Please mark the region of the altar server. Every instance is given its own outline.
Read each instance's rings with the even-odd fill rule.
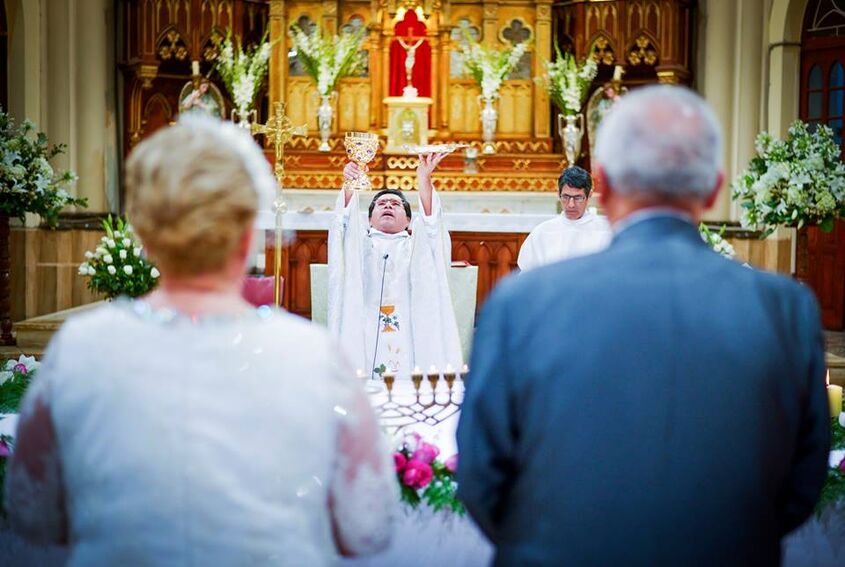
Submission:
[[[587,207],[592,185],[590,174],[585,170],[577,166],[572,166],[565,169],[561,174],[558,181],[558,195],[562,209],[561,214],[536,226],[527,237],[520,250],[518,258],[518,267],[523,271],[562,260],[590,254],[604,249],[611,240],[611,231],[606,218],[597,214],[596,209]]]

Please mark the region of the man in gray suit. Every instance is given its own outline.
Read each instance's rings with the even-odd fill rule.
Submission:
[[[823,341],[816,302],[807,289],[786,278],[746,268],[713,252],[702,242],[696,227],[703,210],[712,205],[723,180],[721,131],[707,103],[685,88],[663,86],[643,88],[623,97],[599,128],[594,173],[600,183],[602,204],[615,232],[611,245],[603,252],[537,269],[502,283],[486,304],[478,325],[459,430],[459,494],[477,523],[496,546],[496,565],[644,565],[722,566],[777,565],[780,561],[780,539],[810,516],[826,475],[830,430],[825,390]]]

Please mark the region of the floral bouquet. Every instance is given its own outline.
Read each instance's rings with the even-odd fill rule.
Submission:
[[[590,86],[597,73],[598,68],[596,62],[592,57],[588,57],[584,63],[579,65],[571,54],[562,54],[555,44],[556,56],[555,61],[545,63],[546,73],[538,79],[545,87],[553,103],[565,114],[574,115],[580,112]]]
[[[271,47],[266,33],[259,46],[243,49],[238,38],[233,39],[230,31],[221,43],[218,55],[215,60],[215,68],[230,95],[239,116],[244,117],[248,113],[254,102],[268,69]]]
[[[438,446],[424,442],[419,434],[413,433],[405,436],[400,447],[394,454],[395,468],[401,491],[401,500],[415,509],[424,500],[434,511],[449,510],[462,515],[466,512],[463,505],[456,497],[457,484],[455,478],[458,461],[458,454],[451,456],[444,462],[437,459],[440,452]]]
[[[152,290],[157,284],[157,280],[160,274],[157,268],[142,254],[143,248],[137,239],[130,225],[126,224],[119,217],[113,226],[111,215],[102,223],[106,232],[95,252],[86,251],[85,255],[87,260],[79,266],[79,275],[89,277],[88,288],[104,295],[109,299],[122,295],[133,297],[141,296]]]
[[[699,232],[703,241],[709,245],[716,252],[730,259],[734,259],[736,255],[734,247],[723,237],[727,227],[723,224],[718,233],[711,231],[703,222],[699,224]]]
[[[20,219],[23,223],[26,213],[36,213],[50,226],[55,226],[60,210],[68,205],[86,206],[86,200],[74,198],[64,189],[76,181],[76,175],[72,171],[55,172],[48,161],[54,157],[64,152],[65,145],[48,145],[47,136],[42,132],[34,133],[36,127],[27,119],[19,127],[10,116],[0,108],[0,214]]]
[[[40,365],[35,358],[22,355],[17,360],[9,359],[4,363],[0,372],[0,414],[18,412],[21,399]]]
[[[466,41],[460,44],[459,48],[462,55],[465,69],[480,87],[482,99],[492,101],[498,98],[501,84],[504,80],[515,68],[521,59],[527,48],[527,42],[522,42],[501,50],[485,46],[473,39],[465,27],[463,30]]]
[[[816,507],[817,514],[821,514],[824,510],[838,502],[845,502],[845,411],[831,419],[832,429],[831,450],[829,460],[828,474],[819,500]]]
[[[812,133],[805,123],[797,121],[789,128],[786,140],[776,139],[766,132],[759,134],[755,145],[757,154],[751,161],[747,170],[739,175],[732,184],[732,198],[741,202],[742,209],[741,222],[744,227],[765,226],[764,236],[769,236],[779,225],[801,227],[807,224],[817,225],[825,232],[832,231],[835,219],[845,216],[845,165],[840,159],[840,150],[833,138],[832,130],[824,125],[817,125]]]
[[[311,35],[305,33],[297,24],[292,24],[289,31],[295,54],[301,60],[306,71],[316,83],[318,93],[321,97],[330,95],[341,78],[359,74],[364,68],[364,54],[362,50],[366,31],[363,27],[353,32],[330,36],[325,35],[318,26]]]

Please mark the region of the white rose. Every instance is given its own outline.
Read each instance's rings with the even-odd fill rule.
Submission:
[[[845,412],[841,412],[838,417],[838,421],[841,426],[844,427],[845,427]]]
[[[133,271],[133,270],[132,266],[128,265],[127,265],[123,267],[123,271],[124,271],[126,275],[132,275]]]
[[[108,264],[112,264],[113,262],[113,257],[109,254],[105,254],[105,255],[103,258],[104,262]]]
[[[108,239],[107,243],[110,248],[112,248],[116,247],[116,242],[112,239]]]
[[[109,265],[107,268],[108,273],[111,275],[115,275],[117,271],[115,267],[113,265]]]
[[[119,257],[124,260],[127,258],[127,250],[123,249],[122,248],[119,252]]]
[[[151,277],[154,278],[158,278],[160,275],[160,273],[158,269],[154,267],[153,267],[150,272]]]
[[[89,265],[88,268],[88,275],[90,276],[94,276],[96,273],[96,269],[95,271],[94,267]]]
[[[0,385],[12,378],[13,374],[13,372],[9,371],[3,371],[1,372],[0,373]]]
[[[135,257],[140,257],[142,248],[140,247],[135,247],[133,251]]]
[[[115,238],[121,238],[123,235],[123,233],[119,231],[114,231],[113,234]]]
[[[130,247],[132,243],[130,239],[128,238],[123,238],[122,242],[123,246],[127,248]]]
[[[88,251],[85,252],[85,256],[87,259],[91,259],[94,258],[94,254],[92,252]]]
[[[78,271],[79,275],[87,275],[89,266],[87,263],[82,263],[79,267]]]

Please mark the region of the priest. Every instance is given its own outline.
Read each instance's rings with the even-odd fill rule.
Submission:
[[[417,213],[413,215],[409,203],[400,190],[385,190],[378,192],[369,205],[366,225],[359,207],[359,195],[345,184],[338,197],[335,217],[329,232],[328,265],[328,321],[330,332],[336,337],[355,366],[371,376],[382,376],[387,372],[399,377],[408,377],[416,366],[426,372],[432,365],[441,370],[448,365],[458,369],[463,364],[460,341],[446,273],[451,263],[451,241],[443,222],[440,200],[432,185],[432,172],[447,153],[421,155],[417,173],[419,203]],[[343,173],[348,182],[363,173],[355,163],[348,163]]]
[[[576,257],[600,251],[609,244],[612,234],[607,219],[597,214],[594,208],[588,208],[587,205],[592,186],[591,176],[587,171],[577,166],[571,166],[564,170],[558,179],[558,194],[562,209],[562,213],[556,217],[540,224],[533,229],[521,247],[518,257],[518,267],[523,271],[562,260]]]

